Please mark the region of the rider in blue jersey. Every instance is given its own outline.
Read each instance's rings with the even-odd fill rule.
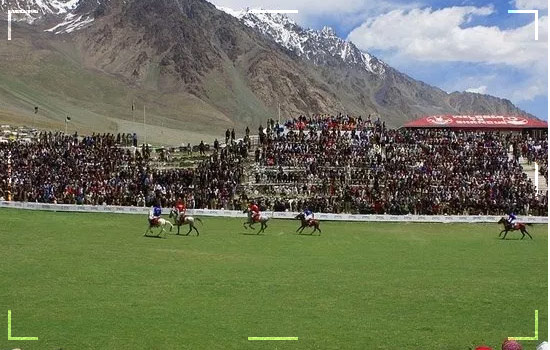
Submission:
[[[162,214],[162,209],[160,205],[161,204],[156,203],[151,209],[149,213],[149,221],[151,225],[156,225],[158,224],[158,220]]]
[[[303,213],[306,221],[308,224],[308,226],[310,222],[314,217],[314,215],[312,211],[308,208],[306,208]]]
[[[516,227],[515,226],[517,222],[517,218],[516,215],[512,212],[511,212],[508,214],[509,218],[508,216],[508,221],[512,227]]]

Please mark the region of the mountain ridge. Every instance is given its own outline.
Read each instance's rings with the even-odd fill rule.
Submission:
[[[71,57],[85,73],[123,85],[126,96],[119,101],[128,105],[132,91],[141,96],[182,96],[181,101],[168,102],[149,101],[152,128],[157,128],[160,120],[179,128],[183,119],[187,128],[201,128],[197,124],[213,122],[210,129],[213,134],[226,127],[252,126],[270,117],[277,117],[279,105],[284,116],[294,116],[302,114],[346,113],[359,115],[379,114],[392,126],[401,126],[405,121],[427,114],[526,114],[507,100],[470,93],[448,93],[403,74],[372,55],[362,52],[354,45],[338,37],[327,26],[322,32],[302,28],[295,23],[282,17],[262,17],[246,12],[239,18],[221,11],[213,5],[203,0],[152,1],[148,0],[85,0],[57,1],[50,6],[43,0],[41,9],[54,8],[47,13],[20,24],[30,35],[39,38],[31,43],[36,47],[45,47],[57,55],[68,57],[60,48],[62,44],[70,46]],[[185,113],[197,105],[206,106],[216,118],[210,119],[201,114],[196,121]],[[127,125],[128,112],[112,106],[122,117],[107,117],[113,124]],[[0,71],[0,76],[6,75],[15,80],[11,73]],[[51,64],[51,59],[43,59],[42,64]],[[106,111],[96,110],[96,114],[106,115]],[[181,106],[178,110],[171,110],[176,105]],[[63,94],[76,94],[71,90]],[[76,97],[72,105],[79,104]],[[288,35],[286,42],[281,35]]]

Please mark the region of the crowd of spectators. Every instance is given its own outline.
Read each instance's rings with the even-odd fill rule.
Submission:
[[[151,151],[147,146],[135,147],[132,142],[111,134],[95,135],[84,137],[59,133],[41,132],[33,142],[13,142],[0,144],[0,156],[3,161],[0,166],[0,198],[17,201],[75,204],[149,206],[158,201],[165,206],[170,206],[180,197],[188,202],[188,206],[200,208],[232,204],[242,172],[241,160],[246,153],[246,147],[242,142],[233,144],[212,153],[209,157],[192,168],[184,169],[155,169],[151,167]]]
[[[309,208],[315,212],[401,214],[489,214],[500,215],[513,210],[521,214],[546,215],[548,204],[547,192],[538,194],[519,164],[519,157],[538,162],[542,173],[547,177],[547,134],[536,136],[497,132],[455,131],[443,129],[389,129],[376,117],[353,117],[339,114],[295,118],[280,124],[272,120],[258,129],[260,147],[252,148],[249,128],[243,140],[236,140],[234,130],[226,130],[224,146],[216,140],[211,148],[202,143],[198,150],[202,159],[189,168],[157,167],[158,160],[171,161],[171,152],[160,151],[158,158],[147,146],[137,147],[136,135],[95,134],[87,137],[42,131],[32,143],[13,142],[0,144],[0,158],[6,160],[0,166],[0,197],[18,201],[79,204],[149,206],[158,201],[164,206],[171,206],[180,197],[187,202],[188,208],[239,209],[251,199],[257,200],[263,209],[282,211],[298,211]],[[188,144],[188,155],[193,152]]]
[[[539,172],[545,179],[546,183],[548,183],[548,140],[546,136],[537,138],[526,135],[517,135],[514,145],[514,154],[516,158],[522,157],[527,160],[527,164],[531,164],[535,162],[539,165]]]
[[[300,117],[279,125],[271,121],[263,133],[261,148],[255,152],[255,161],[259,167],[251,187],[254,195],[267,207],[282,207],[300,210],[306,207],[319,212],[335,212],[413,214],[503,214],[512,210],[522,213],[547,215],[547,194],[537,194],[531,182],[522,170],[517,157],[509,157],[509,148],[520,149],[524,156],[540,160],[547,156],[547,134],[537,138],[509,133],[466,131],[454,131],[447,129],[387,129],[384,123],[366,118],[338,115],[328,116]]]

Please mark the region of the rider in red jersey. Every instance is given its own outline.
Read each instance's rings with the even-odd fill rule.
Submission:
[[[184,219],[186,214],[186,208],[185,203],[180,196],[178,199],[174,207],[176,211],[179,214],[177,215],[182,214],[181,218]]]
[[[252,218],[253,222],[259,222],[260,214],[259,207],[253,202],[249,205],[249,209],[252,213]]]

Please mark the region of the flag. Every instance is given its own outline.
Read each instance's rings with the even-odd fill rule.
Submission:
[[[66,122],[69,122],[71,119],[68,115],[66,118]]]

